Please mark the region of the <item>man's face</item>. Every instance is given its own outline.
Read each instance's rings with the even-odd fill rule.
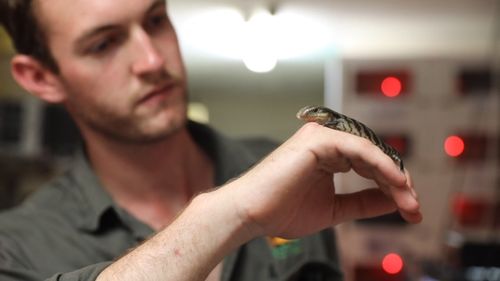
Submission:
[[[65,104],[83,131],[124,141],[139,142],[158,140],[184,126],[186,116],[186,76],[175,32],[166,14],[165,0],[37,0],[36,5],[36,13],[46,34],[49,47],[60,69],[59,77],[66,95]]]

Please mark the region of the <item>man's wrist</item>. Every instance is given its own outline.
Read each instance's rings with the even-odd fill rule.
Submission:
[[[234,181],[211,192],[201,194],[195,197],[191,205],[192,208],[199,209],[192,211],[203,214],[210,214],[212,221],[216,221],[220,224],[218,228],[232,234],[228,242],[233,249],[253,239],[261,234],[261,230],[248,214],[248,210],[243,206],[247,206],[241,201],[244,200],[238,192],[238,181]]]

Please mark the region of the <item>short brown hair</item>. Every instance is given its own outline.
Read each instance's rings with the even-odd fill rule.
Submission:
[[[18,53],[28,55],[33,57],[56,74],[59,71],[58,66],[53,56],[48,47],[44,33],[38,21],[37,21],[34,9],[34,0],[0,0],[0,19],[1,23],[9,34]]]

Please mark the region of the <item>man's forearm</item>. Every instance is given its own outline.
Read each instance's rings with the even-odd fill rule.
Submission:
[[[231,197],[232,192],[218,190],[197,196],[173,223],[146,242],[111,265],[99,275],[98,281],[111,280],[119,280],[123,281],[130,280],[138,281],[143,280],[174,280],[178,281],[189,280],[203,280],[209,273],[222,259],[226,255],[240,245],[253,238],[254,233],[245,228],[242,218],[238,212],[234,201]]]

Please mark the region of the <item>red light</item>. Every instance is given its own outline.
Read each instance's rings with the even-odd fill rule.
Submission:
[[[360,69],[356,74],[355,79],[354,89],[358,95],[362,95],[382,98],[392,97],[392,98],[410,95],[412,91],[412,73],[405,69],[380,69],[364,70]]]
[[[401,81],[397,78],[391,76],[386,78],[382,81],[381,88],[383,94],[388,97],[396,97],[400,95],[402,90],[402,85]]]
[[[445,151],[449,156],[453,157],[457,157],[461,155],[464,152],[465,148],[465,144],[462,138],[461,138],[457,136],[449,136],[445,141],[444,147]]]
[[[478,198],[472,198],[462,194],[457,194],[453,199],[452,204],[452,208],[453,212],[457,219],[460,224],[466,226],[478,226],[483,222],[486,215],[490,209],[490,205],[485,200]]]
[[[403,260],[398,254],[392,253],[386,255],[383,259],[382,263],[382,267],[385,272],[389,274],[395,274],[393,275],[400,273],[403,267]]]
[[[396,149],[401,155],[403,157],[405,157],[409,155],[411,142],[408,136],[404,134],[390,134],[386,135],[379,135],[384,142],[389,145]]]

